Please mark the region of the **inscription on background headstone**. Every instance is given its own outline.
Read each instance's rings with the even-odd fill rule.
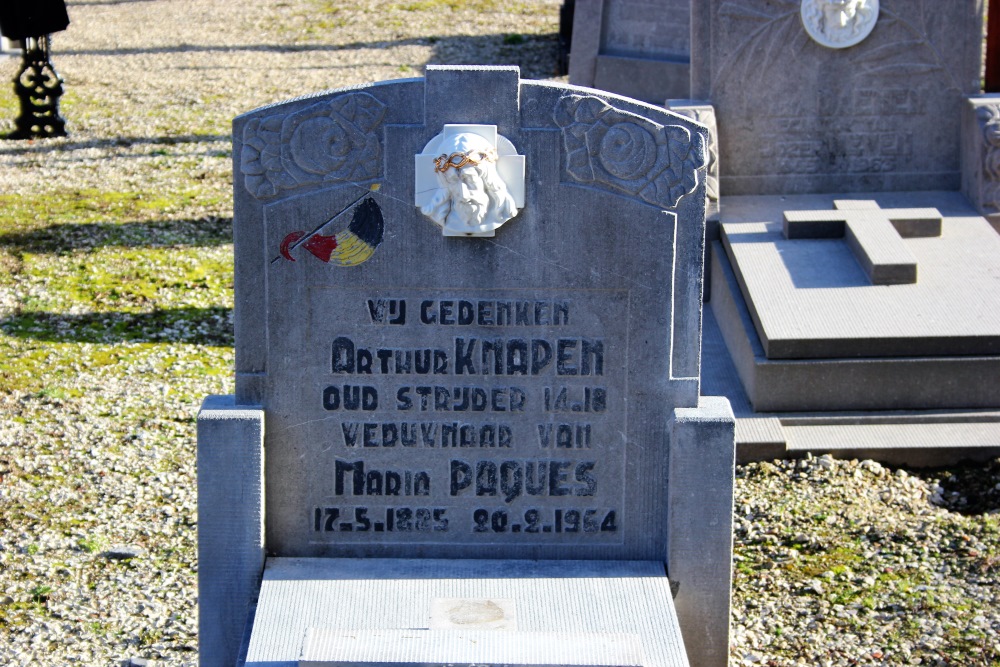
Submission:
[[[605,0],[602,42],[602,52],[611,55],[639,57],[668,58],[686,60],[690,53],[690,0]]]

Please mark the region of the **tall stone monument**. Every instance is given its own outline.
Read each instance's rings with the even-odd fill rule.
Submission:
[[[700,396],[701,304],[705,214],[705,127],[673,113],[592,91],[520,80],[517,68],[428,68],[426,77],[329,92],[256,110],[234,120],[236,287],[236,396],[207,398],[199,417],[199,565],[202,665],[232,664],[242,652],[248,665],[425,664],[726,665],[728,648],[734,426],[727,401]]]
[[[720,224],[709,229],[711,313],[706,317],[706,387],[730,397],[738,418],[737,439],[746,459],[820,450],[914,464],[939,464],[948,459],[995,456],[1000,450],[1000,296],[1000,238],[981,215],[996,221],[999,186],[996,97],[978,95],[982,56],[982,0],[961,0],[946,4],[917,0],[713,0],[692,6],[692,100],[668,102],[670,109],[717,121]]]

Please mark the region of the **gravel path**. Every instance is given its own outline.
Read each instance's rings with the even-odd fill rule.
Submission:
[[[233,116],[266,103],[334,87],[420,74],[425,63],[519,64],[525,77],[548,78],[554,74],[558,1],[433,0],[337,2],[330,0],[77,0],[70,2],[71,28],[54,38],[54,62],[68,84],[63,109],[71,135],[66,139],[0,143],[0,665],[197,664],[194,415],[203,395],[232,391],[230,122]],[[923,473],[820,458],[740,467],[737,479],[733,665],[1000,664],[1000,464]],[[11,130],[18,103],[8,94],[0,95],[0,132]],[[0,55],[0,79],[11,79],[19,61]]]

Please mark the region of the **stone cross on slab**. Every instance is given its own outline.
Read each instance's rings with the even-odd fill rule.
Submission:
[[[833,211],[785,211],[784,216],[784,236],[788,239],[846,238],[847,243],[874,285],[911,284],[917,282],[917,260],[903,242],[902,238],[937,237],[941,235],[942,216],[936,208],[881,209],[873,200],[835,200]]]

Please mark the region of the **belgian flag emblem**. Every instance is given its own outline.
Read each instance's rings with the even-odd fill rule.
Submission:
[[[302,247],[324,263],[331,263],[342,266],[356,266],[368,260],[374,253],[384,236],[384,220],[380,207],[370,195],[354,207],[351,223],[345,228],[331,236],[320,234],[318,230],[300,243],[307,233],[299,231],[290,233],[283,239],[280,249],[281,255],[287,260],[296,261],[290,252],[295,248]],[[343,212],[342,211],[325,223],[320,229],[337,219]]]

